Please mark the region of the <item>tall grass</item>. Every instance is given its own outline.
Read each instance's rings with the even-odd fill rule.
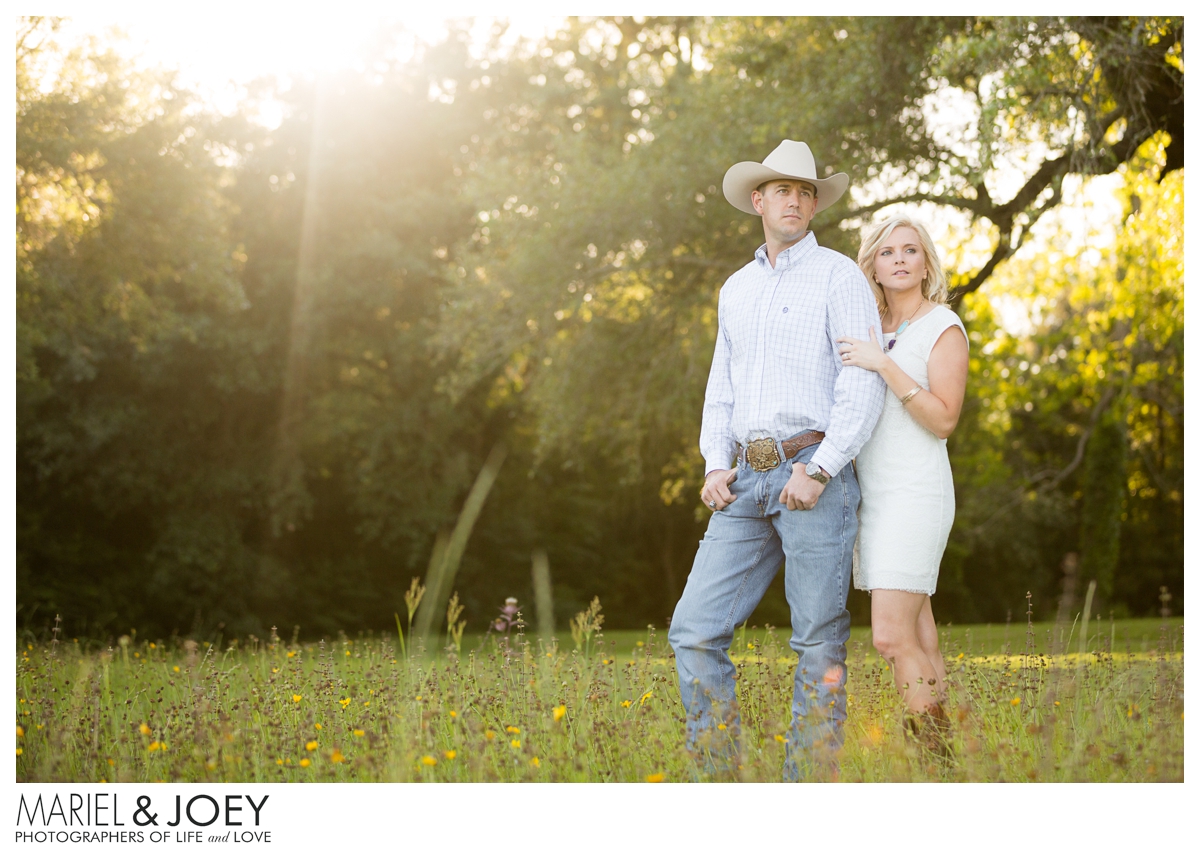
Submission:
[[[17,777],[19,781],[688,781],[706,778],[682,746],[683,722],[671,652],[661,632],[603,633],[598,610],[572,627],[579,643],[544,641],[518,635],[471,637],[432,656],[419,649],[404,657],[390,639],[363,636],[306,643],[277,637],[203,643],[185,639],[151,642],[123,636],[115,645],[21,641],[17,653]],[[1084,640],[1085,653],[1052,653],[1052,632],[1030,627],[1016,653],[1007,642],[978,649],[972,627],[945,632],[954,756],[947,764],[921,752],[902,736],[902,713],[889,671],[860,634],[851,642],[846,743],[840,758],[841,781],[1180,781],[1183,776],[1183,697],[1182,620],[1163,620],[1149,649],[1112,649],[1118,622]],[[776,781],[781,777],[794,662],[784,631],[749,628],[733,647],[743,725],[741,780]]]

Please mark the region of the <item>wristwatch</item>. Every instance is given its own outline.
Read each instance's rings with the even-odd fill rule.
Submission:
[[[811,478],[824,485],[828,484],[831,479],[821,468],[817,463],[811,461],[806,464],[805,470],[806,474]]]

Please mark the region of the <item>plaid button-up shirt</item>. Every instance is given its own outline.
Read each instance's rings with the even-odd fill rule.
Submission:
[[[827,434],[811,459],[833,476],[851,460],[870,436],[882,409],[887,385],[877,372],[842,365],[836,338],[846,335],[867,341],[869,328],[875,328],[877,341],[882,339],[879,315],[868,282],[854,262],[839,253],[819,246],[811,230],[803,239],[778,255],[774,269],[768,261],[765,244],[757,250],[754,260],[728,278],[719,295],[717,340],[705,397],[700,442],[707,472],[729,468],[736,455],[736,446],[764,436],[782,440],[813,429]]]

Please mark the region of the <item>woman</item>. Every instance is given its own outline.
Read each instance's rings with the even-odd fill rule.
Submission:
[[[872,329],[869,342],[846,337],[838,339],[843,363],[878,372],[888,384],[888,395],[877,426],[856,460],[862,495],[858,561],[854,574],[855,588],[870,591],[873,645],[892,665],[895,681],[910,711],[905,725],[932,750],[945,755],[948,720],[942,706],[946,673],[930,603],[954,514],[954,491],[945,440],[959,421],[968,370],[968,347],[965,329],[956,314],[945,305],[948,291],[944,272],[926,228],[911,217],[896,216],[876,226],[862,244],[857,260],[876,295],[882,320],[883,342],[878,342]]]

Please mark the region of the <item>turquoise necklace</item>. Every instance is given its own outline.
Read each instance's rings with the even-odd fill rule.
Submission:
[[[902,321],[895,332],[894,337],[886,344],[885,351],[889,351],[893,349],[899,337],[909,325],[909,323],[925,302],[924,297],[909,318]]]

